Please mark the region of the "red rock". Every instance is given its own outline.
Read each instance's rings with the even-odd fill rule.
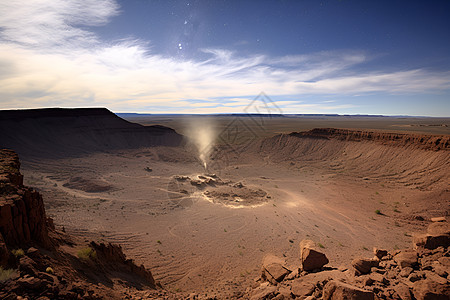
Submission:
[[[0,190],[7,193],[8,197],[0,199],[0,233],[3,237],[4,243],[9,247],[19,247],[32,241],[40,244],[45,247],[50,248],[52,247],[48,234],[45,211],[43,201],[41,195],[29,188],[23,187],[23,178],[19,171],[20,163],[17,154],[10,150],[0,150],[0,159],[2,168],[0,168]]]
[[[126,259],[126,257],[122,250],[121,246],[109,243],[108,245],[102,243],[98,244],[94,242],[90,242],[90,247],[96,251],[98,263],[102,263],[104,268],[108,268],[114,270],[129,272],[135,274],[139,276],[145,280],[147,285],[152,288],[156,288],[156,283],[152,274],[150,270],[146,269],[143,265],[138,266],[130,259]]]
[[[424,271],[425,277],[427,279],[429,279],[435,282],[442,284],[448,284],[448,280],[431,271]]]
[[[263,263],[263,272],[262,277],[267,280],[274,284],[275,284],[282,281],[291,271],[284,266],[284,261],[281,259],[272,255],[269,255],[264,258]]]
[[[412,296],[410,289],[406,284],[400,283],[393,287],[393,290],[397,293],[401,300],[411,300],[413,299]]]
[[[312,295],[315,289],[315,283],[312,282],[308,280],[303,280],[303,278],[299,278],[292,281],[291,286],[291,291],[294,296],[301,298],[311,295]]]
[[[373,259],[359,258],[360,259],[355,259],[352,261],[352,265],[358,273],[359,274],[366,274],[370,273],[372,267],[376,267],[379,265],[379,261],[377,259]]]
[[[393,259],[400,267],[401,268],[409,267],[413,268],[418,262],[418,257],[417,252],[409,250],[404,250],[395,255]]]
[[[400,271],[399,276],[404,277],[408,277],[413,271],[414,270],[410,267],[405,267]]]
[[[381,259],[386,256],[388,255],[388,251],[386,250],[378,249],[374,247],[373,250],[374,254],[377,258]]]
[[[434,222],[429,225],[427,229],[427,233],[430,235],[436,236],[441,235],[450,235],[450,224],[447,222]]]
[[[17,282],[23,289],[36,290],[37,290],[42,287],[42,280],[38,279],[38,278],[26,276],[18,279]]]
[[[440,284],[433,281],[429,279],[426,279],[418,281],[414,284],[413,291],[414,297],[418,300],[448,300],[450,297],[450,286],[447,284]]]
[[[408,276],[408,280],[412,282],[416,282],[424,278],[424,273],[422,272],[414,272],[412,273]]]
[[[435,249],[439,247],[443,247],[446,248],[450,246],[450,224],[445,221],[443,222],[435,222],[430,224],[427,229],[427,234],[423,234],[415,235],[413,239],[413,245],[415,249],[425,248],[426,249]]]
[[[371,278],[373,282],[377,282],[381,284],[383,284],[385,285],[389,283],[387,279],[381,274],[377,273],[371,273],[369,277],[370,277],[370,280]]]
[[[19,270],[30,275],[35,276],[38,272],[36,264],[32,259],[26,256],[24,256],[20,258],[19,263]]]
[[[340,300],[344,299],[373,300],[374,298],[374,293],[370,291],[364,290],[354,286],[338,281],[332,280],[325,285],[323,291],[323,295],[322,300]]]
[[[269,299],[274,297],[272,296],[275,296],[277,290],[275,286],[270,286],[267,282],[262,284],[257,288],[255,289],[251,292],[250,299],[252,300]]]
[[[329,261],[325,254],[319,251],[314,242],[310,240],[302,240],[300,243],[300,258],[303,270],[310,271],[321,268],[329,262]]]
[[[303,132],[296,132],[289,134],[289,136],[334,139],[352,141],[362,141],[364,140],[377,141],[381,143],[388,143],[392,145],[410,145],[418,148],[434,150],[445,149],[450,149],[450,137],[446,136],[417,135],[396,133],[380,132],[366,131],[330,128],[315,128],[311,130]]]
[[[450,267],[450,257],[440,257],[439,259],[438,257],[438,262],[444,266],[449,267]]]
[[[413,245],[414,249],[418,249],[422,248],[429,249],[435,249],[439,247],[449,247],[450,245],[450,237],[447,235],[438,235],[434,236],[427,234],[418,234],[420,235],[415,235],[413,239]]]

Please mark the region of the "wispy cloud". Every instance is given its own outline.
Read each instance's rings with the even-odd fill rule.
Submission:
[[[274,57],[257,54],[243,57],[229,49],[200,49],[210,56],[205,60],[181,59],[152,53],[146,41],[124,39],[116,42],[101,41],[88,27],[106,25],[111,18],[119,13],[119,6],[112,0],[29,0],[25,2],[1,1],[0,9],[0,108],[25,108],[49,106],[105,106],[116,111],[143,111],[158,107],[167,112],[214,112],[239,112],[246,102],[263,91],[275,99],[279,96],[290,96],[291,101],[281,103],[285,109],[292,111],[310,108],[326,111],[348,107],[349,104],[309,104],[291,100],[304,95],[348,95],[377,92],[390,93],[407,93],[450,89],[450,72],[438,73],[420,69],[385,72],[378,70],[361,73],[352,70],[369,59],[362,51],[333,51],[294,56]],[[203,100],[203,103],[190,100]]]
[[[50,50],[50,47],[72,46],[82,44],[91,44],[97,42],[96,36],[91,32],[80,27],[81,26],[98,26],[105,25],[111,17],[118,13],[118,4],[112,0],[68,0],[54,0],[50,1],[46,0],[28,0],[26,1],[3,1],[0,5],[0,23],[2,40],[20,44],[27,46],[31,46]]]

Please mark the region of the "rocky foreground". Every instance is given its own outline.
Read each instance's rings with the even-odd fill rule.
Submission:
[[[23,185],[23,178],[19,171],[20,165],[19,159],[16,153],[10,150],[0,150],[0,299],[128,299],[140,297],[149,298],[157,298],[164,297],[165,293],[155,281],[150,271],[141,266],[137,266],[132,260],[126,258],[120,246],[111,244],[106,245],[93,242],[87,244],[67,235],[62,232],[55,231],[52,220],[46,217],[43,201],[39,193]]]
[[[449,249],[450,241],[450,227],[445,218],[433,218],[425,234],[417,234],[413,239],[413,245],[412,249],[397,250],[391,253],[385,250],[374,249],[374,257],[353,259],[351,269],[327,267],[328,259],[322,251],[321,245],[309,240],[300,241],[300,267],[290,268],[284,264],[283,259],[273,256],[268,256],[264,259],[261,278],[256,281],[253,287],[247,289],[245,298],[254,299],[376,299],[400,299],[404,300],[417,299],[450,299],[450,253]]]

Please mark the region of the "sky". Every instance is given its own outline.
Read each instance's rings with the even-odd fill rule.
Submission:
[[[84,0],[0,0],[0,109],[17,109],[51,107],[106,107],[115,112],[164,113],[227,113],[260,112],[300,113],[409,115],[450,117],[450,0],[421,1],[317,0],[240,1]],[[264,95],[264,102],[270,103],[271,111],[259,101],[258,95]]]

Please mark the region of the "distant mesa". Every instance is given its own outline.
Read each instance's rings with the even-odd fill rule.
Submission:
[[[14,149],[25,158],[32,157],[54,157],[75,156],[85,153],[118,149],[129,149],[153,146],[178,146],[184,144],[184,137],[171,128],[158,125],[150,126],[144,126],[126,121],[105,108],[78,108],[74,109],[56,108],[45,108],[47,109],[11,110],[0,111],[0,148],[10,148]]]

